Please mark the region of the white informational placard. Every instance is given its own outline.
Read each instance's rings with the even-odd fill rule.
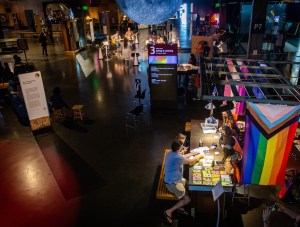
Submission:
[[[42,79],[40,70],[35,72],[32,72],[18,75],[23,95],[25,103],[29,118],[30,121],[33,120],[46,117],[49,117],[49,112],[46,98]]]
[[[212,192],[214,203],[224,192],[224,191],[221,181],[219,181],[218,184],[214,185],[216,186],[212,188]]]

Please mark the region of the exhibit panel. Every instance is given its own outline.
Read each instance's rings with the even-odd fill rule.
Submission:
[[[154,44],[148,45],[148,61],[149,65],[148,76],[150,90],[151,106],[151,110],[160,109],[177,109],[177,72],[178,54],[177,45],[169,44]]]

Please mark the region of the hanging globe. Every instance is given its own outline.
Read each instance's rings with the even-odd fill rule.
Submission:
[[[179,9],[181,4],[181,0],[138,0],[140,1],[132,0],[115,0],[124,14],[134,21],[141,24],[149,24],[147,25],[155,24],[159,24],[166,21],[176,13]]]

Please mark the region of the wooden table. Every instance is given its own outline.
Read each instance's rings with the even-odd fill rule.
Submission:
[[[201,136],[203,139],[203,146],[211,147],[213,142],[218,145],[216,149],[212,150],[209,150],[209,154],[205,152],[206,155],[214,156],[216,161],[221,161],[224,155],[223,151],[219,144],[219,136],[220,136],[218,132],[214,134],[204,134],[201,128],[201,123],[204,123],[204,121],[198,120],[192,120],[191,123],[190,147],[191,150],[199,147],[199,140]],[[197,207],[197,198],[200,191],[202,196],[207,196],[208,194],[204,192],[211,192],[214,185],[198,184],[194,184],[193,173],[194,166],[190,166],[189,171],[189,190],[192,191],[192,201],[193,201],[191,209],[192,217],[198,208]],[[223,186],[224,192],[232,193],[233,185],[230,178],[230,186]],[[225,194],[227,193],[224,193],[222,207],[223,218],[225,218],[225,205],[226,201]],[[219,166],[219,171],[225,171],[224,167]],[[221,154],[215,155],[216,150]],[[201,173],[202,179],[204,179],[202,172]],[[207,197],[202,197],[201,200],[205,199]],[[206,169],[202,166],[202,170]],[[211,171],[215,171],[214,169]],[[217,183],[219,182],[214,182]]]
[[[191,123],[190,147],[191,150],[199,147],[199,139],[202,138],[203,140],[203,146],[208,146],[206,147],[210,148],[214,142],[218,145],[216,149],[212,150],[209,150],[209,152],[206,152],[206,155],[213,156],[215,161],[220,161],[223,159],[224,155],[223,151],[219,144],[219,140],[220,136],[219,132],[212,134],[204,134],[201,128],[201,123],[204,123],[204,121],[198,120],[192,120]],[[189,190],[194,191],[211,191],[213,187],[213,185],[200,184],[195,184],[193,180],[193,171],[194,167],[192,165],[189,169]],[[225,192],[231,192],[233,186],[232,182],[227,186],[223,186]],[[217,167],[219,171],[223,171],[225,170],[223,166],[217,166]],[[216,155],[215,152],[219,152],[219,155]],[[218,170],[216,169],[212,169],[212,171]],[[199,165],[201,165],[201,162],[199,162]],[[202,167],[203,170],[206,167]]]

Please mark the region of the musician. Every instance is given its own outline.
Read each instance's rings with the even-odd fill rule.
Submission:
[[[112,41],[112,45],[116,45],[118,48],[120,46],[121,36],[119,33],[119,31],[115,31],[117,32],[115,34],[111,36]]]
[[[118,41],[121,40],[121,34],[120,36],[119,31],[115,31],[117,32],[115,34],[111,36],[111,38]]]
[[[161,35],[158,34],[156,39],[156,43],[159,44],[164,44],[165,43],[163,37],[162,39]]]
[[[132,37],[133,35],[133,31],[132,33],[130,26],[129,28],[128,26],[127,31],[124,36],[125,36],[126,39],[130,40],[134,39]]]

